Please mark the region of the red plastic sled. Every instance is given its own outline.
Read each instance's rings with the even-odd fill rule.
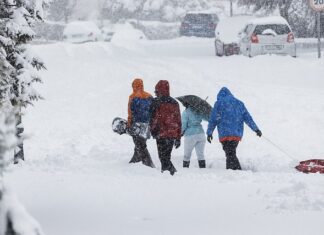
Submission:
[[[297,170],[305,173],[317,173],[324,174],[324,160],[322,159],[310,159],[312,160],[301,161],[299,165],[295,167]]]

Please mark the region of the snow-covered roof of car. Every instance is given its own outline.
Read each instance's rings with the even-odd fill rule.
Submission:
[[[252,16],[235,16],[233,17],[232,17],[221,19],[217,25],[216,30],[216,37],[222,41],[224,43],[231,43],[239,41],[238,34],[244,27],[247,23],[248,21],[252,19]]]
[[[261,25],[268,24],[285,24],[289,25],[287,21],[283,17],[279,16],[272,16],[268,17],[264,17],[258,18],[253,19],[248,22],[250,24],[257,24]]]
[[[88,21],[73,21],[75,22],[68,23],[65,28],[64,30],[64,34],[75,34],[84,33],[88,33],[92,32],[93,33],[100,34],[100,31],[98,27],[94,22]]]

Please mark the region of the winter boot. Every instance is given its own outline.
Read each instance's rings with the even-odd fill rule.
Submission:
[[[190,162],[191,161],[183,161],[183,168],[189,168]]]
[[[143,164],[149,167],[155,168],[155,166],[150,155],[150,154],[146,148],[142,153],[141,155],[142,161]]]
[[[242,170],[241,167],[240,163],[237,157],[235,156],[228,156],[226,159],[226,169],[237,170]]]
[[[198,160],[199,168],[206,168],[206,164],[205,160]]]
[[[169,171],[172,176],[176,173],[174,172],[178,172],[177,171],[173,164],[171,163],[169,170]]]
[[[133,156],[129,162],[130,163],[136,163],[142,161],[142,160],[137,151],[135,151]]]

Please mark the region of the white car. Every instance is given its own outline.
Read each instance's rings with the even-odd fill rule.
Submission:
[[[248,22],[246,26],[240,34],[240,50],[242,54],[251,57],[258,55],[267,54],[284,54],[296,57],[296,46],[293,33],[287,21],[281,17],[277,16],[275,17],[271,17],[257,18],[252,20]]]
[[[95,41],[101,40],[102,38],[101,32],[97,25],[93,22],[87,21],[76,21],[67,24],[63,32],[63,40],[66,41],[73,43],[81,43]]]
[[[223,55],[227,56],[240,53],[239,40],[239,33],[244,27],[248,21],[252,19],[252,17],[250,16],[236,16],[232,17],[226,18],[220,20],[216,28],[215,35],[215,52],[216,56],[223,56]]]

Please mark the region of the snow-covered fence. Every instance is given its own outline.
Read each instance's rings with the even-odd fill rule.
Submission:
[[[317,49],[318,43],[318,39],[314,38],[296,38],[295,42],[296,40],[297,51],[300,50],[306,50]],[[321,43],[321,47],[324,48],[324,38],[322,38]]]

